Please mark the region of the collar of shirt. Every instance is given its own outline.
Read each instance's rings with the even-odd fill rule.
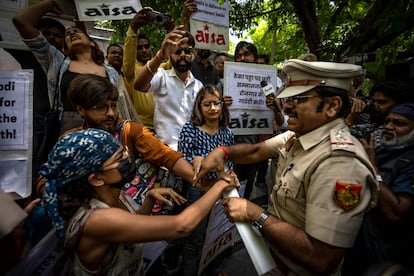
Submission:
[[[330,133],[331,129],[336,129],[341,128],[345,126],[345,124],[342,118],[338,118],[319,127],[301,136],[297,139],[301,144],[305,151],[306,150],[307,150],[314,146],[318,144],[325,139],[330,136]]]

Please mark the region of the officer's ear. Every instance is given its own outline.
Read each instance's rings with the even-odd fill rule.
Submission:
[[[328,106],[327,105],[326,115],[328,118],[332,118],[337,117],[338,113],[339,113],[343,103],[341,98],[338,96],[332,96],[334,97],[330,97],[327,102]]]

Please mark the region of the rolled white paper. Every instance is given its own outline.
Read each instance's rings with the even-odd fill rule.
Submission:
[[[238,231],[242,239],[248,253],[253,263],[258,274],[261,275],[273,269],[276,265],[272,257],[268,248],[265,244],[263,238],[256,233],[253,229],[251,224],[247,223],[237,222],[235,224]],[[224,193],[224,198],[231,197],[240,197],[236,189],[234,188],[228,192]]]

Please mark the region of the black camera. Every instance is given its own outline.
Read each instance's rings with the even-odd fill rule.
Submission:
[[[373,124],[356,124],[358,125],[351,126],[349,129],[351,134],[355,137],[359,139],[364,139],[367,141],[369,141],[371,133],[373,133],[375,129],[375,125]]]
[[[375,111],[375,102],[371,99],[367,97],[361,97],[358,99],[360,99],[366,104],[364,110],[363,109],[362,113],[373,114]],[[353,104],[353,100],[351,97],[349,107],[349,112],[351,111]]]
[[[149,11],[146,15],[156,23],[161,26],[165,24],[170,21],[171,17],[170,15],[166,14],[156,11]]]

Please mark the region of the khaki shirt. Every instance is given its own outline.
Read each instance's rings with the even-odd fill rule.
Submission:
[[[374,172],[364,149],[357,139],[350,135],[348,128],[342,119],[336,119],[296,139],[291,131],[266,141],[267,148],[270,152],[279,154],[275,185],[273,187],[268,211],[278,218],[301,229],[314,238],[333,246],[347,248],[352,247],[362,221],[364,212],[370,207],[374,206],[378,184],[375,179]],[[294,272],[300,275],[314,275],[279,252],[275,251],[276,255]],[[287,144],[292,144],[289,151],[285,150]],[[306,171],[309,176],[308,181],[304,180]],[[312,172],[307,171],[313,166]],[[285,144],[281,147],[283,140]]]

